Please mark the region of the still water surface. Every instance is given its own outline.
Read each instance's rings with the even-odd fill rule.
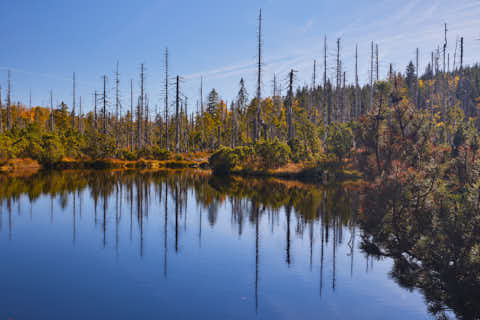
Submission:
[[[7,178],[0,187],[0,319],[320,319],[430,319],[421,293],[402,288],[391,278],[392,260],[369,257],[358,247],[362,233],[356,223],[357,194],[341,187],[325,189],[289,182],[250,180],[220,181],[203,174],[188,172],[184,173],[84,172],[77,171],[44,173],[28,178]]]

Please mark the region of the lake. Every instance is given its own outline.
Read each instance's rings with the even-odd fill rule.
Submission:
[[[421,291],[400,285],[392,273],[393,259],[386,257],[370,256],[360,245],[364,232],[358,222],[359,195],[355,187],[342,186],[326,187],[307,185],[293,181],[249,179],[218,179],[200,171],[170,172],[98,171],[65,171],[61,172],[44,172],[28,177],[2,177],[0,189],[0,319],[378,319],[432,319]]]

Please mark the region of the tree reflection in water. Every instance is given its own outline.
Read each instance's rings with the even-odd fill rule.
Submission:
[[[282,232],[279,223],[285,220],[284,260],[287,267],[296,261],[292,236],[308,237],[310,271],[314,260],[313,255],[319,254],[319,295],[326,289],[326,278],[332,291],[337,288],[337,247],[344,243],[348,249],[350,277],[353,277],[356,240],[360,236],[362,250],[366,256],[367,271],[374,258],[391,257],[394,262],[390,275],[400,286],[410,289],[420,289],[425,297],[430,312],[440,318],[446,316],[446,311],[451,310],[458,318],[469,319],[479,318],[479,257],[472,255],[472,250],[480,250],[478,239],[478,217],[464,213],[452,217],[446,214],[450,209],[447,205],[435,215],[423,216],[396,213],[395,194],[383,188],[361,190],[358,186],[339,185],[331,187],[307,185],[292,181],[281,181],[273,179],[245,179],[239,178],[221,179],[196,170],[173,174],[167,171],[144,172],[124,171],[64,171],[60,172],[41,172],[34,176],[11,178],[0,176],[0,214],[8,213],[8,235],[13,236],[14,218],[11,207],[26,195],[31,203],[41,196],[50,196],[50,222],[55,222],[54,200],[58,199],[60,207],[64,210],[72,200],[73,243],[79,237],[78,219],[82,219],[85,196],[93,199],[93,225],[101,224],[103,246],[107,248],[110,231],[114,240],[113,246],[118,254],[119,246],[119,229],[122,223],[129,223],[130,242],[137,231],[140,258],[145,255],[145,226],[148,222],[152,200],[160,204],[163,226],[163,275],[168,278],[168,248],[172,245],[176,254],[182,254],[182,234],[193,233],[198,240],[198,248],[202,247],[202,233],[204,213],[210,227],[214,228],[219,217],[219,206],[229,202],[231,210],[231,223],[238,237],[242,237],[247,222],[255,229],[255,265],[254,288],[255,307],[258,311],[261,296],[262,234],[261,221],[267,219],[270,232]],[[193,229],[187,220],[187,203],[189,195],[194,195],[199,217],[197,227]],[[174,243],[169,245],[169,214],[174,214]],[[324,263],[331,254],[331,273],[325,274],[327,268]],[[130,216],[128,222],[122,222],[125,207]],[[101,206],[101,221],[97,216],[98,206]],[[3,232],[3,217],[0,217],[0,232]],[[318,253],[314,252],[315,242],[319,245]],[[114,214],[110,216],[109,206],[114,208]],[[349,235],[344,238],[345,229]]]

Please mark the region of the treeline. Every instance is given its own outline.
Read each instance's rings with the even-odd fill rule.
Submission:
[[[450,112],[457,107],[465,114],[464,122],[471,119],[478,125],[478,106],[480,94],[480,69],[478,65],[463,68],[463,61],[452,71],[439,67],[440,55],[438,51],[421,75],[411,62],[404,72],[396,72],[391,67],[385,79],[380,81],[377,67],[375,76],[372,68],[370,83],[360,86],[356,75],[354,84],[348,84],[338,57],[335,84],[324,75],[323,83],[319,84],[314,80],[311,86],[295,87],[295,71],[290,71],[286,95],[281,93],[280,86],[275,76],[273,96],[261,98],[259,94],[250,100],[244,80],[240,80],[238,95],[228,106],[215,89],[211,90],[204,100],[203,93],[195,111],[188,104],[188,99],[181,94],[179,76],[175,81],[174,111],[171,115],[168,93],[171,89],[166,72],[165,107],[163,111],[153,110],[143,86],[145,74],[142,64],[140,76],[140,92],[134,105],[133,88],[131,92],[129,110],[123,113],[118,90],[118,70],[115,81],[115,97],[107,97],[107,78],[104,76],[104,89],[95,94],[94,104],[87,113],[83,113],[81,99],[77,105],[75,97],[71,107],[62,102],[54,108],[52,100],[49,106],[30,107],[20,102],[12,103],[10,95],[10,73],[6,99],[0,98],[0,158],[30,157],[43,162],[54,162],[64,157],[97,159],[102,158],[136,159],[165,157],[167,151],[178,152],[213,151],[222,146],[234,147],[255,145],[262,141],[276,141],[290,145],[294,161],[311,160],[314,155],[338,147],[338,141],[329,140],[329,128],[340,123],[347,124],[352,128],[365,116],[373,113],[380,117],[385,109],[396,104],[410,104],[417,110],[430,112],[432,120],[439,117],[440,122],[448,120]],[[453,138],[446,132],[449,142]]]

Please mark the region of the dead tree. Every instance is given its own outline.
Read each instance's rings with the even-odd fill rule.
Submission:
[[[356,45],[355,50],[355,98],[354,115],[353,115],[355,119],[357,119],[359,115],[359,95],[358,72],[358,45]]]
[[[8,74],[7,93],[7,99],[6,112],[7,114],[6,118],[7,126],[7,130],[10,130],[12,125],[11,122],[12,121],[11,116],[11,72],[12,71],[8,70]]]
[[[447,115],[448,109],[447,111],[446,98],[447,85],[446,68],[446,58],[447,38],[447,25],[445,22],[444,27],[444,34],[443,55],[443,71],[442,76],[443,80],[442,105],[442,115],[444,119]]]
[[[374,45],[373,40],[371,43],[371,54],[370,73],[370,87],[369,106],[369,111],[372,111],[373,107],[373,67],[374,69],[373,63]]]
[[[130,151],[133,152],[134,140],[134,131],[133,112],[134,114],[133,107],[133,79],[131,79],[130,82]]]
[[[75,129],[75,116],[76,98],[76,85],[75,72],[73,72],[73,93],[72,110],[71,116],[72,120],[72,129]]]
[[[288,99],[287,104],[288,108],[287,115],[287,121],[288,137],[288,141],[290,141],[294,139],[293,118],[293,114],[292,116],[293,110],[293,86],[294,70],[292,69],[289,74],[289,78],[288,95],[287,99]]]
[[[137,148],[139,148],[142,146],[142,142],[143,124],[142,126],[143,120],[144,96],[144,80],[145,76],[144,71],[144,65],[142,62],[141,66],[140,75],[140,94],[138,103],[137,108]]]
[[[150,130],[149,121],[150,117],[148,97],[146,93],[145,92],[144,101],[145,108],[144,113],[144,142],[146,145],[150,145]]]
[[[418,110],[419,108],[419,50],[417,47],[416,52],[416,85],[415,90],[416,88],[415,97],[415,106]]]
[[[256,117],[254,123],[254,141],[258,140],[260,136],[261,114],[261,83],[262,61],[262,19],[261,8],[259,12],[258,25],[258,51],[257,74],[257,112]]]
[[[98,94],[96,90],[94,92],[94,127],[97,131],[98,127],[98,123],[97,112],[97,108]]]
[[[54,119],[53,102],[53,93],[51,89],[50,92],[50,129],[52,133],[54,130]]]
[[[176,79],[176,106],[175,123],[176,127],[175,134],[175,150],[178,154],[179,150],[179,102],[180,104],[179,95],[179,77],[177,74]]]
[[[165,147],[168,151],[169,150],[168,129],[168,123],[169,119],[168,110],[168,94],[169,88],[168,67],[168,48],[166,48],[165,51],[165,89],[164,87],[165,93],[164,91],[165,97],[165,108],[164,113],[165,111]]]
[[[79,109],[78,124],[78,128],[81,133],[82,131],[82,121],[81,123],[82,117],[82,98],[80,95],[79,100]]]
[[[119,110],[120,106],[119,89],[120,82],[119,75],[119,64],[118,60],[116,64],[115,75],[115,137],[116,147],[118,148],[119,144],[119,140],[121,137],[121,135],[119,131],[119,115],[121,118],[121,114]]]
[[[323,105],[324,111],[323,109],[324,137],[324,141],[326,141],[327,137],[327,125],[330,123],[328,122],[330,118],[329,111],[328,100],[326,96],[327,74],[327,38],[325,35],[324,40],[324,64],[323,85],[323,93],[324,91],[323,98]]]
[[[201,140],[202,150],[203,148],[205,139],[204,132],[204,116],[203,97],[203,77],[201,77],[200,90],[200,101],[201,111],[200,115],[201,123]]]
[[[2,113],[3,106],[2,103],[2,88],[0,84],[0,132],[3,132],[3,128]]]
[[[316,122],[316,115],[314,111],[316,92],[316,61],[314,58],[313,68],[312,83],[312,87],[310,97],[310,107],[311,119],[315,124]]]
[[[103,123],[102,126],[102,130],[103,134],[106,134],[107,132],[107,112],[106,108],[107,104],[106,85],[107,85],[107,77],[105,74],[103,77],[103,94],[102,98],[103,102],[102,119]]]
[[[336,100],[334,114],[334,120],[337,121],[339,120],[339,114],[342,110],[341,103],[341,83],[342,75],[340,57],[340,38],[337,38],[337,44],[336,65]]]

